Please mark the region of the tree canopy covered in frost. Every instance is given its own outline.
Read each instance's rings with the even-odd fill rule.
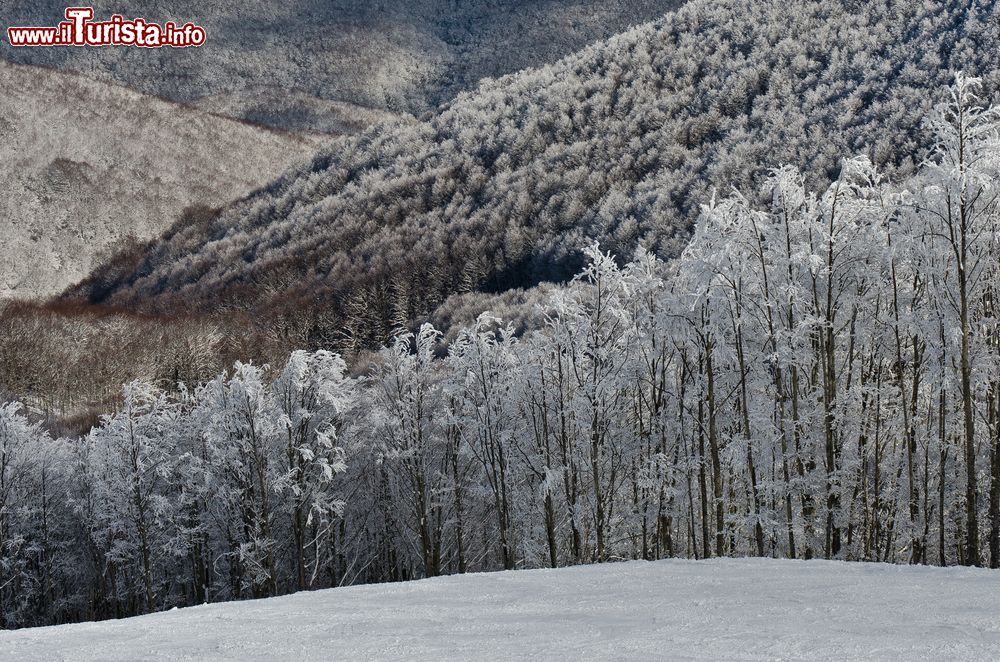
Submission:
[[[621,559],[750,555],[1000,567],[1000,322],[995,312],[1000,282],[1000,113],[980,102],[981,81],[960,75],[930,118],[930,158],[910,178],[893,183],[866,157],[846,159],[832,184],[815,192],[795,167],[773,169],[759,190],[762,205],[736,192],[704,204],[693,240],[677,260],[666,264],[642,248],[625,264],[592,244],[580,275],[546,295],[541,326],[523,333],[487,312],[448,342],[428,323],[412,334],[401,330],[358,377],[332,352],[296,352],[279,372],[243,363],[203,384],[168,395],[143,382],[125,386],[122,404],[82,440],[54,442],[13,404],[0,408],[0,601],[9,626],[128,614],[205,601],[267,596],[302,589],[484,570],[566,565]]]
[[[207,3],[200,0],[118,0],[114,4],[96,5],[95,21],[108,20],[113,13],[161,24],[171,20],[181,26],[190,21],[206,28],[208,39],[203,47],[186,49],[150,49],[140,58],[131,49],[43,48],[5,49],[4,57],[17,62],[74,71],[224,115],[299,131],[354,132],[393,112],[422,113],[472,87],[484,76],[498,76],[555,60],[593,42],[659,16],[678,5],[680,0],[295,0],[245,0],[239,3]],[[0,22],[5,26],[47,26],[63,20],[66,3],[61,0],[6,0],[0,8]]]
[[[305,170],[293,171],[212,219],[177,225],[159,241],[96,272],[76,293],[85,299],[151,310],[245,308],[262,319],[304,318],[310,346],[375,347],[389,340],[398,321],[424,319],[450,294],[474,291],[493,292],[569,277],[582,267],[582,250],[593,242],[621,257],[641,246],[661,258],[676,257],[686,245],[700,206],[714,190],[756,192],[770,168],[785,162],[801,168],[811,186],[824,187],[838,175],[842,155],[862,153],[890,175],[907,175],[926,153],[920,127],[935,98],[926,90],[949,84],[949,70],[996,71],[997,10],[991,3],[899,1],[786,3],[694,0],[657,21],[591,46],[557,64],[486,82],[417,123],[396,127],[384,125],[321,152]]]

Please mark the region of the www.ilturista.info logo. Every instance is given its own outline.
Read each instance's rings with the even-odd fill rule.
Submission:
[[[93,21],[94,11],[92,7],[70,7],[65,10],[65,20],[54,27],[9,27],[7,31],[10,44],[15,47],[94,46],[132,46],[148,48],[171,47],[175,48],[200,47],[206,42],[206,30],[202,27],[189,22],[180,26],[171,21],[162,25],[139,18],[126,20],[120,15],[113,15],[108,21]]]

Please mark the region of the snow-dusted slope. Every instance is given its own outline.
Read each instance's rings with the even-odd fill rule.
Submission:
[[[267,130],[77,76],[0,61],[0,282],[0,298],[51,295],[84,277],[104,250],[120,250],[123,238],[150,239],[175,222],[186,207],[197,204],[218,207],[243,196],[306,157],[321,144],[320,139]]]
[[[210,105],[223,113],[290,129],[349,131],[368,124],[384,110],[423,112],[473,87],[482,76],[496,76],[554,61],[589,44],[656,17],[677,6],[679,0],[369,0],[242,0],[238,2],[208,2],[204,0],[108,0],[89,4],[100,21],[114,14],[142,17],[150,21],[192,21],[205,27],[209,36],[203,48],[157,49],[140,53],[128,48],[34,48],[6,49],[4,56],[22,63],[53,66],[178,101]],[[0,4],[0,25],[51,25],[60,20],[67,4],[64,0],[3,0]],[[343,105],[360,106],[344,122]]]
[[[811,0],[790,10],[785,2],[693,0],[656,21],[592,45],[556,63],[483,84],[416,122],[373,130],[320,152],[308,168],[293,172],[205,224],[181,230],[101,272],[77,290],[81,298],[144,310],[250,308],[256,318],[311,318],[316,336],[341,337],[345,325],[371,345],[390,339],[401,310],[415,321],[431,313],[436,302],[459,291],[495,292],[569,278],[581,268],[581,251],[594,241],[619,256],[630,256],[638,243],[662,257],[676,257],[687,243],[694,220],[714,190],[756,192],[771,168],[786,163],[801,166],[811,184],[821,188],[839,173],[843,157],[866,153],[889,175],[903,175],[922,159],[927,141],[919,127],[956,69],[985,74],[998,70],[1000,47],[1000,5],[994,3],[971,13],[966,2]]]
[[[120,621],[33,629],[0,634],[0,660],[364,660],[521,659],[840,660],[1000,660],[1000,572],[977,569],[947,569],[825,562],[757,560],[639,562],[585,567],[460,576],[397,584],[352,587],[251,602],[216,604]]]

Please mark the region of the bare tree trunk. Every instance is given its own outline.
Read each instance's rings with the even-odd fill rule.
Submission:
[[[717,427],[717,410],[715,394],[715,380],[713,360],[713,340],[707,340],[705,344],[705,356],[707,383],[709,446],[712,464],[713,486],[713,493],[715,512],[715,556],[722,556],[724,552],[724,535],[725,531],[724,520],[723,485]]]

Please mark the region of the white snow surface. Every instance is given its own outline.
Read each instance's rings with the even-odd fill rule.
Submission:
[[[1000,660],[1000,571],[958,568],[947,569],[836,562],[725,559],[706,561],[629,562],[554,570],[536,570],[464,575],[401,583],[340,588],[264,600],[206,605],[117,621],[69,625],[0,633],[0,660],[291,660],[498,660],[502,659],[587,660]]]

